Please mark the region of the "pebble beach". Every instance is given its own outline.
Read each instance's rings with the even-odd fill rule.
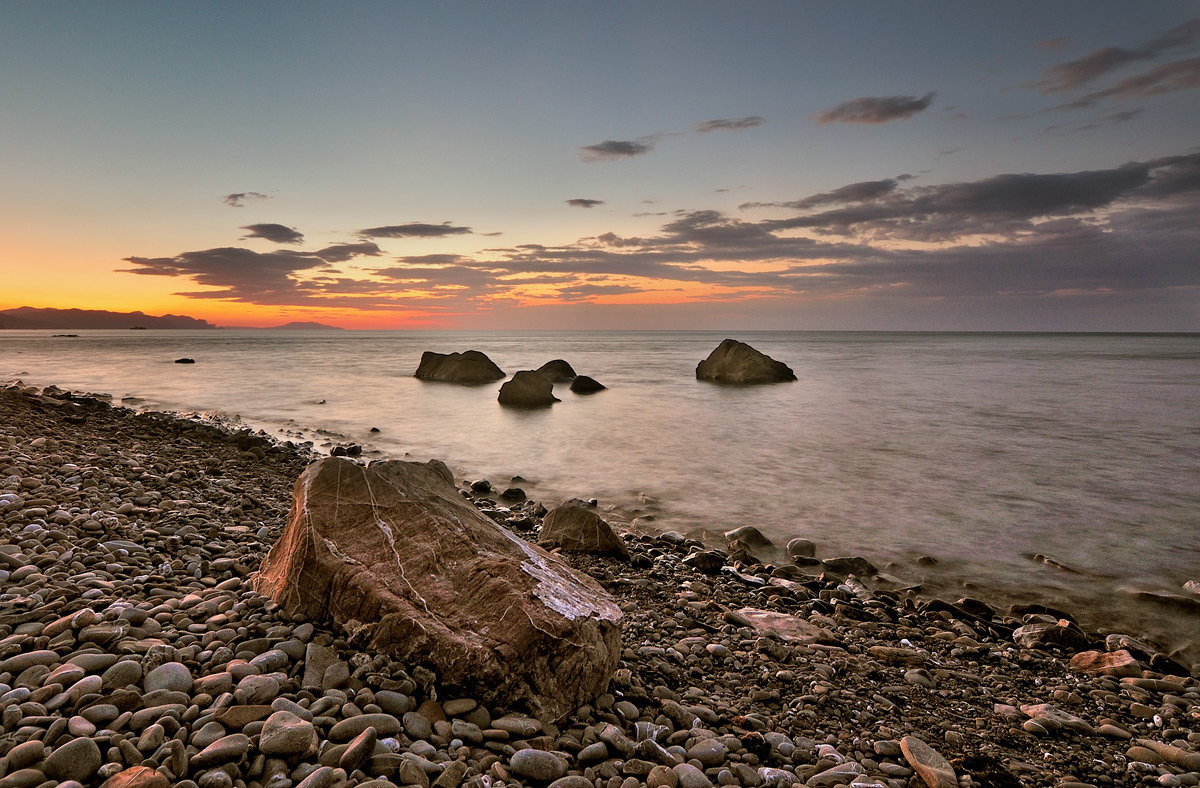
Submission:
[[[115,408],[103,397],[13,385],[0,392],[0,788],[99,786],[322,788],[345,785],[496,788],[515,785],[563,788],[710,788],[714,786],[1053,786],[1200,785],[1200,686],[1193,668],[1126,634],[1084,631],[1069,612],[1038,605],[1001,609],[979,599],[937,600],[857,576],[858,565],[767,564],[674,534],[626,534],[629,559],[577,554],[562,557],[606,587],[623,609],[623,654],[608,691],[562,720],[548,721],[444,691],[430,672],[360,648],[327,623],[294,617],[250,589],[250,580],[286,522],[295,480],[315,455],[303,447],[198,419]],[[533,500],[505,499],[478,480],[461,486],[485,515],[534,542],[546,509]]]

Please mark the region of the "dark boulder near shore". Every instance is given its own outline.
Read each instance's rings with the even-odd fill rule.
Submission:
[[[429,351],[423,353],[414,377],[427,380],[455,383],[465,385],[480,385],[503,379],[506,375],[485,353],[474,350],[445,354]]]
[[[622,539],[593,509],[575,501],[569,501],[547,512],[543,521],[541,533],[541,543],[569,551],[606,554],[628,557],[629,553]]]
[[[550,379],[536,371],[526,370],[515,373],[513,377],[502,385],[498,394],[498,402],[504,406],[521,409],[532,409],[549,407],[560,400],[553,395],[553,384]]]
[[[745,385],[793,381],[797,379],[793,371],[783,363],[775,360],[746,344],[732,339],[725,339],[707,358],[699,363],[696,370],[696,379],[725,384]]]

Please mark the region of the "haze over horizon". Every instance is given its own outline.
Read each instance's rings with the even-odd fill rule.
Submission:
[[[265,326],[307,320],[352,328],[725,329],[1200,330],[1200,3],[1186,1],[963,4],[620,2],[591,6],[542,2],[333,5],[217,2],[168,6],[120,0],[106,4],[5,2],[0,30],[1,105],[0,310],[26,306],[183,314],[221,325]]]

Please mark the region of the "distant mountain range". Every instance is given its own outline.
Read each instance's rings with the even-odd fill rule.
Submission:
[[[90,310],[22,307],[8,310],[0,310],[0,329],[216,329],[221,328],[201,319],[175,315],[151,316],[139,311],[121,313],[103,310]],[[343,330],[338,327],[307,321],[297,321],[263,330]]]
[[[0,329],[213,329],[218,328],[204,320],[190,317],[173,315],[151,316],[138,311],[124,313],[101,310],[64,309],[21,307],[0,312]]]

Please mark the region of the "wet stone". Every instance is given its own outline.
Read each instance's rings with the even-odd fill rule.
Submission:
[[[510,768],[514,775],[543,782],[551,782],[565,775],[567,770],[567,764],[560,758],[552,753],[540,750],[530,749],[524,749],[516,752],[510,757]]]
[[[92,739],[78,738],[58,747],[49,754],[45,761],[43,769],[47,775],[58,780],[75,780],[81,782],[87,781],[102,765],[102,755],[99,747]]]

